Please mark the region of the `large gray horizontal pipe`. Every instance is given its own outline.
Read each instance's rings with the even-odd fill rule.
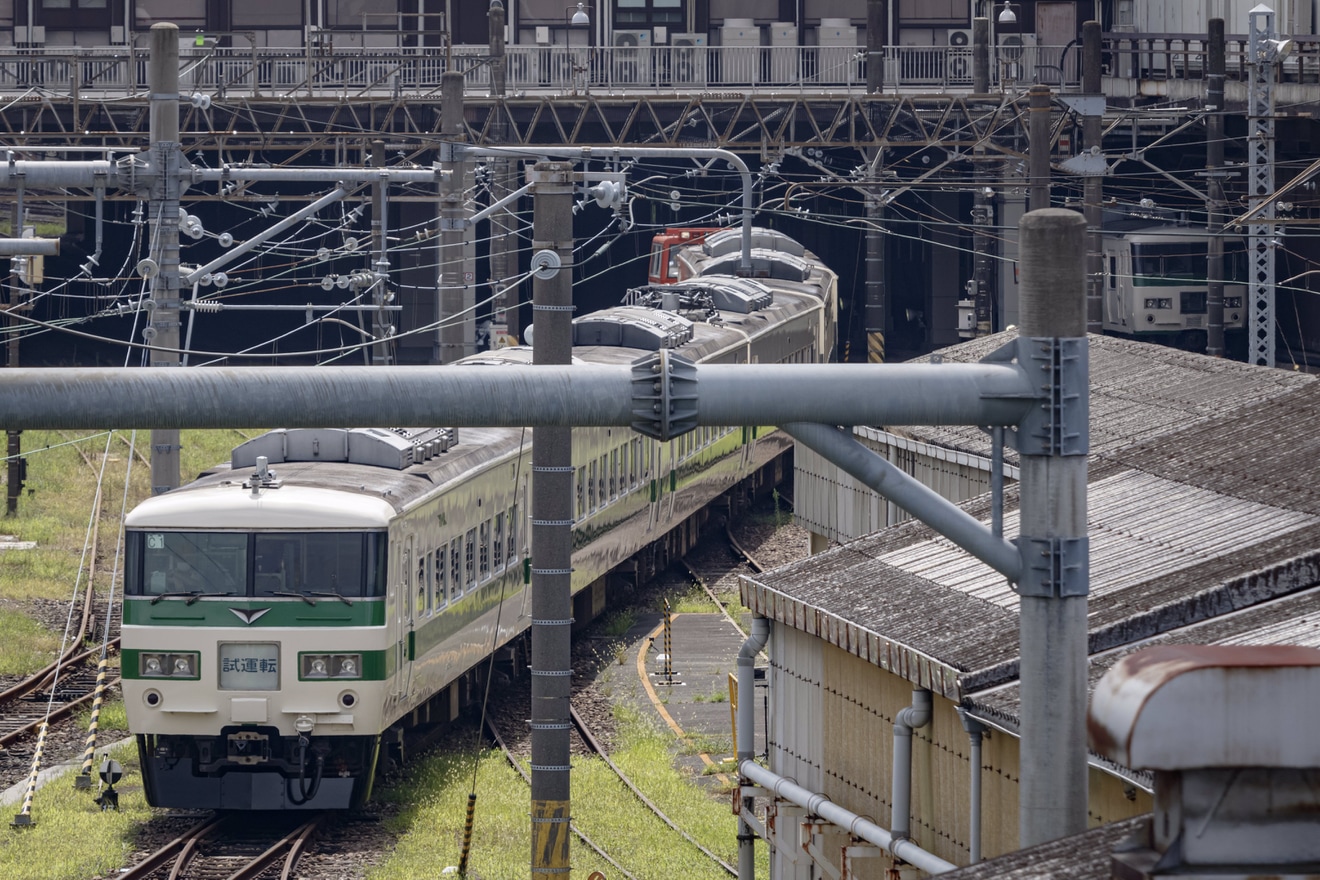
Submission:
[[[857,837],[884,849],[896,857],[930,874],[940,874],[955,870],[958,866],[933,855],[908,839],[894,837],[888,830],[829,801],[825,795],[812,792],[749,760],[739,762],[739,773],[779,797],[788,800]]]
[[[60,240],[49,238],[0,238],[0,257],[24,256],[29,255],[58,255],[60,251]]]
[[[0,369],[0,419],[7,429],[295,427],[408,425],[413,426],[628,426],[635,420],[634,376],[629,366],[576,366],[285,367]],[[1004,365],[763,364],[759,365],[699,365],[695,368],[698,424],[722,426],[760,425],[818,421],[833,424],[1017,424],[1031,402],[1029,382],[1016,367]]]

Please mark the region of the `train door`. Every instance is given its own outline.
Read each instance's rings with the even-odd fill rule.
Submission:
[[[395,676],[396,693],[401,699],[407,696],[411,689],[412,657],[415,618],[414,603],[414,586],[415,548],[413,535],[405,535],[398,576],[399,594],[397,605],[398,625],[398,638],[396,642],[396,667],[399,673]]]

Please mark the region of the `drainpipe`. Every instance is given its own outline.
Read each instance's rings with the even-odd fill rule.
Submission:
[[[970,798],[969,843],[970,863],[975,864],[981,860],[981,796],[982,736],[986,729],[984,724],[972,716],[960,706],[957,710],[963,726],[969,737],[970,751],[969,759],[970,767]]]
[[[892,809],[891,833],[897,839],[910,839],[910,818],[912,731],[928,724],[931,720],[932,708],[931,691],[917,688],[913,693],[912,705],[901,710],[896,717],[894,726],[892,790]]]
[[[767,642],[769,634],[769,619],[756,614],[752,621],[751,633],[742,646],[738,655],[737,664],[736,754],[739,765],[754,758],[755,747],[754,708],[755,704],[754,673],[756,658]],[[754,809],[753,797],[744,797],[738,825],[738,880],[755,880],[754,842],[757,836],[743,815]]]

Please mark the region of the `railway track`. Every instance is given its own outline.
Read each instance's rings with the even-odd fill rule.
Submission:
[[[187,830],[153,850],[140,861],[117,875],[122,880],[253,880],[259,877],[278,877],[284,880],[293,877],[299,861],[326,820],[328,814],[314,814],[309,817],[229,814],[203,819]]]
[[[95,635],[95,582],[98,574],[100,527],[103,510],[103,493],[97,492],[93,498],[92,530],[81,604],[70,616],[65,649],[54,661],[0,693],[0,741],[7,763],[12,770],[25,770],[24,764],[30,761],[37,745],[37,737],[43,724],[64,722],[76,712],[94,701],[99,673],[98,665],[102,651],[100,644],[88,648],[84,640]],[[81,443],[73,446],[93,475],[97,475],[98,467]],[[73,730],[63,734],[70,745],[81,743],[81,737]],[[116,636],[107,643],[107,653],[118,650],[119,640]],[[106,692],[116,686],[120,679],[116,676],[106,678]],[[51,758],[68,757],[54,750]]]

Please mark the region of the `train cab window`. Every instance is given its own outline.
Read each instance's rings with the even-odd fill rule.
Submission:
[[[161,596],[172,594],[227,595],[246,595],[248,536],[243,533],[219,533],[147,531],[129,533],[126,590],[132,595]]]
[[[495,571],[502,570],[504,562],[504,546],[503,541],[505,513],[498,513],[494,516],[492,524],[493,531],[491,567]]]
[[[373,577],[366,550],[367,543],[362,533],[310,532],[306,533],[259,533],[254,536],[253,547],[254,572],[253,579],[254,594],[258,596],[288,593],[322,594],[355,597],[380,594],[383,581]]]
[[[435,592],[434,607],[438,611],[446,607],[448,594],[448,586],[447,545],[443,544],[434,553],[433,562],[434,584]]]

